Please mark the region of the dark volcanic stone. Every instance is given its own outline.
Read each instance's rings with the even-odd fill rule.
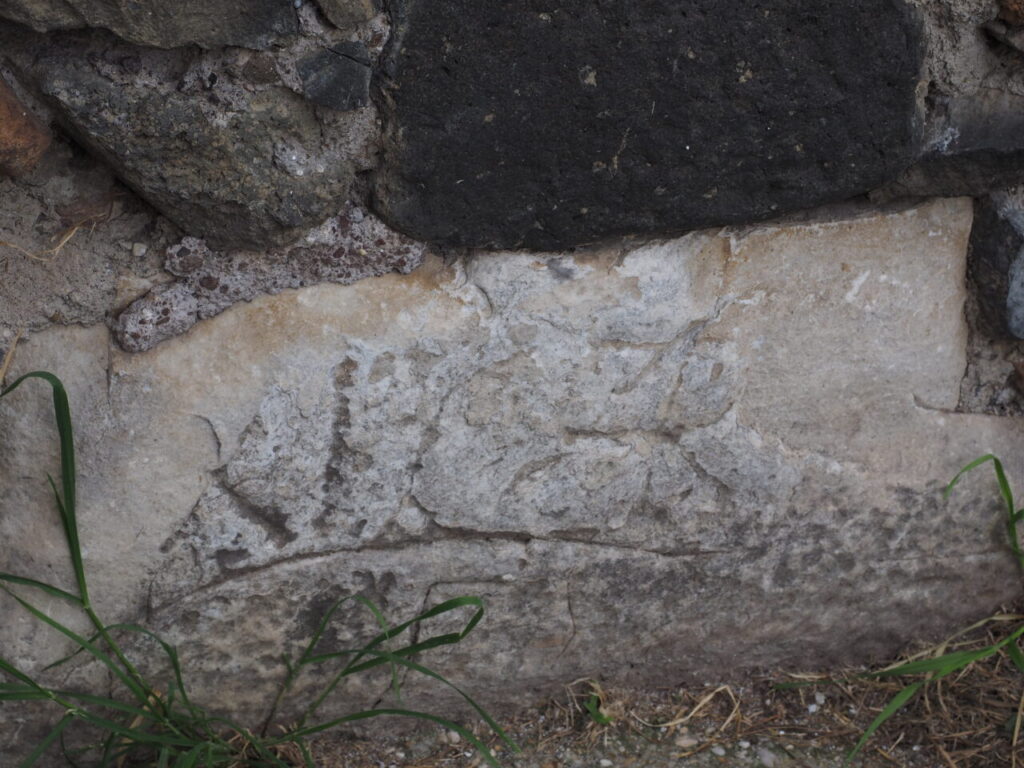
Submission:
[[[298,65],[298,71],[303,83],[303,92],[309,100],[319,105],[342,111],[347,111],[366,106],[369,101],[369,88],[371,75],[369,54],[364,44],[356,42],[343,42],[305,58]]]
[[[969,274],[977,300],[980,328],[986,335],[998,338],[1012,335],[1008,322],[1008,299],[1011,268],[1024,246],[1024,238],[1000,212],[990,197],[986,197],[976,201],[970,243]]]
[[[922,58],[919,24],[901,0],[557,0],[513,2],[492,0],[407,1],[394,11],[397,25],[386,69],[391,110],[384,166],[377,179],[377,207],[393,226],[421,238],[449,244],[494,247],[556,248],[627,233],[663,233],[753,219],[850,197],[880,184],[910,165],[916,152],[915,90]]]
[[[932,136],[928,148],[917,162],[897,179],[885,192],[886,196],[916,195],[977,196],[1024,182],[1024,96],[988,88],[973,96],[942,101],[932,106],[928,131]]]

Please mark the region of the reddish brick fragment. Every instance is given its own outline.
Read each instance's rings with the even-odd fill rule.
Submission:
[[[999,17],[1009,23],[1015,25],[1024,25],[1024,0],[1001,0]]]
[[[22,176],[33,169],[50,144],[51,137],[44,125],[24,106],[6,83],[0,78],[0,175],[15,177]]]

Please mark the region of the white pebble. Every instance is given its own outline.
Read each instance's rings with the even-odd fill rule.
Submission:
[[[602,768],[610,768],[613,764],[611,760],[607,759],[602,759],[598,762]]]
[[[818,705],[824,705],[826,701],[826,695],[818,691],[815,695],[815,700]]]
[[[817,712],[820,708],[818,704],[810,704],[807,708],[809,713],[813,714]]]
[[[715,745],[717,746],[712,747],[711,752],[717,756],[725,756],[726,752],[725,748],[720,745]]]
[[[148,247],[145,243],[136,242],[131,245],[131,250],[133,257],[138,258],[144,257],[148,250]]]

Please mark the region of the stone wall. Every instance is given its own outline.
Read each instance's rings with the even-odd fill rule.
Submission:
[[[884,657],[914,638],[939,636],[1017,596],[1017,579],[988,477],[975,477],[948,502],[941,487],[967,460],[993,450],[1023,478],[1024,349],[1024,112],[1024,57],[1015,5],[962,0],[699,2],[426,3],[422,0],[286,2],[184,4],[19,0],[2,7],[0,124],[0,332],[7,348],[23,330],[9,375],[44,367],[67,381],[78,429],[82,537],[98,603],[109,620],[144,621],[178,643],[202,698],[247,720],[264,713],[281,672],[276,658],[305,638],[334,597],[365,593],[398,619],[454,594],[482,594],[490,613],[468,641],[435,662],[492,707],[509,708],[584,675],[637,684],[738,675],[753,668],[825,666]],[[21,391],[0,405],[0,568],[35,576],[65,573],[62,540],[44,482],[56,459],[46,392]],[[1,601],[0,648],[30,669],[62,653],[60,641]],[[0,754],[20,754],[41,717],[7,708],[0,719]],[[374,701],[387,684],[370,680],[353,697]],[[332,643],[366,628],[356,618],[340,626]]]

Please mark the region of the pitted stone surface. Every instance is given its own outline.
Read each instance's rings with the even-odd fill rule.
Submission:
[[[262,252],[236,251],[225,253],[214,251],[201,239],[187,237],[168,248],[164,267],[175,279],[172,283],[159,285],[124,309],[113,324],[116,340],[127,351],[141,351],[186,332],[199,320],[215,316],[237,302],[250,301],[260,295],[322,283],[350,284],[362,279],[393,271],[408,274],[423,262],[424,246],[401,236],[385,227],[377,218],[350,204],[345,210],[310,231],[294,246]]]
[[[209,48],[228,45],[264,49],[280,37],[297,34],[298,24],[292,0],[127,0],[6,0],[0,7],[0,16],[28,25],[38,31],[91,27],[107,29],[129,42],[166,48],[193,45]],[[343,8],[345,0],[335,0]]]
[[[760,3],[693,0],[671,3],[654,0],[514,4],[460,0],[440,4],[408,0],[397,5],[394,42],[386,71],[394,86],[386,91],[391,109],[384,170],[377,181],[378,207],[390,224],[418,238],[456,245],[516,248],[563,247],[628,233],[661,233],[754,219],[851,197],[889,180],[911,163],[916,154],[915,95],[923,59],[918,21],[902,0],[869,0],[852,4],[835,0],[776,0]]]
[[[457,593],[483,594],[491,610],[477,634],[433,663],[456,679],[472,680],[487,704],[508,706],[597,670],[610,679],[633,683],[737,670],[737,659],[753,666],[834,664],[891,652],[911,638],[944,633],[1011,598],[1016,585],[990,478],[975,475],[947,504],[940,492],[953,472],[979,453],[1022,455],[1020,421],[955,413],[965,363],[964,274],[972,204],[957,199],[848,218],[694,234],[677,240],[571,254],[481,254],[344,286],[314,286],[240,304],[143,354],[129,354],[112,347],[105,328],[55,329],[33,335],[19,349],[14,372],[47,367],[69,381],[81,454],[81,522],[95,596],[109,621],[141,618],[167,633],[191,664],[196,694],[255,722],[280,679],[279,654],[307,638],[320,611],[343,594],[370,594],[396,619]],[[44,481],[54,448],[39,437],[49,400],[38,390],[0,411],[0,471],[21,481],[0,487],[0,555],[15,572],[65,567]],[[27,622],[0,626],[0,640],[25,664],[59,655],[43,631]],[[203,268],[180,252],[174,270]],[[372,703],[386,685],[359,689]],[[359,626],[340,623],[340,638]]]

